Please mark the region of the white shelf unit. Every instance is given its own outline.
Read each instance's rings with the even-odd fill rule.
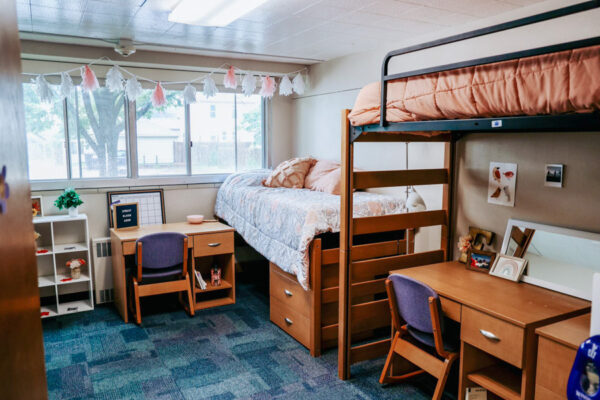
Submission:
[[[38,285],[41,297],[51,303],[41,306],[40,314],[42,318],[93,310],[94,306],[91,261],[89,242],[88,220],[86,214],[81,214],[76,217],[71,217],[63,215],[57,216],[34,217],[34,229],[42,235],[37,241],[37,250],[47,250],[43,253],[36,253],[38,276]],[[66,265],[67,260],[78,258],[86,260],[86,265],[81,268],[81,276],[77,279],[71,279],[70,270]]]

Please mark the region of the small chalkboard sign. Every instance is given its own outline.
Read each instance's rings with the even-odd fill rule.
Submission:
[[[135,229],[139,227],[139,207],[137,202],[135,203],[129,203],[117,204],[113,205],[113,225],[117,230],[126,229]]]

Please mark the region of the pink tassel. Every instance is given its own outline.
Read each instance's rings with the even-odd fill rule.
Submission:
[[[266,77],[262,77],[261,89],[259,94],[264,97],[271,98],[273,97],[275,90],[275,84],[274,79],[267,75]]]
[[[160,82],[158,82],[154,91],[151,98],[152,102],[152,103],[155,107],[159,107],[165,104],[166,100],[163,89]]]
[[[237,81],[235,73],[235,68],[231,65],[224,77],[223,83],[225,88],[236,89],[237,87]]]
[[[94,73],[89,67],[87,64],[85,67],[82,67],[81,76],[82,74],[82,86],[85,90],[92,91],[98,88],[99,88],[99,84],[95,74]]]

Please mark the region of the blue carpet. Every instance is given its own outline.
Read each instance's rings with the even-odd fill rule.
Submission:
[[[193,319],[175,307],[171,297],[157,297],[162,304],[169,302],[171,309],[150,313],[154,306],[142,303],[143,317],[142,327],[132,324],[124,324],[112,306],[97,307],[94,311],[43,320],[49,399],[212,399],[216,400],[237,399],[426,399],[431,398],[434,382],[428,376],[417,378],[408,383],[389,386],[379,386],[378,379],[384,360],[380,359],[363,362],[352,367],[352,379],[344,382],[337,378],[337,350],[329,350],[321,358],[312,358],[306,349],[269,321],[268,297],[241,285],[238,291],[237,304],[199,312]]]

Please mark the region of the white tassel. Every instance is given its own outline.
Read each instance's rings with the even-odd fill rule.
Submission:
[[[49,104],[53,102],[55,95],[49,84],[43,75],[38,75],[35,79],[36,91],[42,103],[47,103]]]
[[[251,96],[255,92],[257,84],[257,81],[255,76],[249,73],[246,73],[243,79],[242,84],[242,88],[243,94],[247,97]]]
[[[59,90],[59,94],[62,99],[68,98],[71,94],[74,86],[72,80],[70,76],[67,72],[62,72],[61,75],[61,82]]]
[[[209,74],[203,81],[203,94],[204,94],[206,98],[214,97],[218,92],[215,82]]]
[[[298,94],[300,95],[304,94],[305,88],[305,83],[301,73],[298,73],[294,78],[292,82],[293,86],[293,90]]]
[[[285,75],[281,80],[279,86],[279,94],[281,95],[288,96],[292,94],[292,91],[293,87],[292,83],[287,75]]]
[[[143,90],[141,85],[137,80],[135,76],[129,79],[128,79],[126,83],[125,88],[126,95],[129,101],[131,102],[135,100],[142,94]]]
[[[124,88],[124,78],[119,70],[118,66],[113,66],[106,75],[105,87],[107,88],[112,92],[121,92]]]
[[[187,104],[191,104],[196,102],[197,100],[196,96],[197,92],[196,88],[189,83],[188,83],[185,88],[184,87],[183,94],[184,102]]]

